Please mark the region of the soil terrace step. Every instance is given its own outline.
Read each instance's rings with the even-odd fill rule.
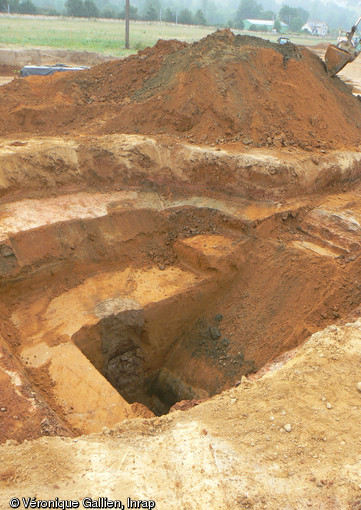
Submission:
[[[43,435],[72,435],[70,430],[48,405],[39,392],[30,381],[21,365],[17,360],[13,351],[5,340],[0,335],[0,384],[1,388],[0,403],[1,423],[0,444],[8,439],[20,440],[29,439]]]
[[[294,247],[310,251],[320,256],[325,257],[336,258],[340,256],[339,251],[335,251],[329,248],[324,247],[308,241],[295,241],[292,243]]]
[[[360,251],[361,247],[361,215],[358,206],[360,195],[359,190],[352,193],[347,193],[331,197],[324,203],[306,215],[301,227],[304,232],[322,244],[326,245],[340,253],[352,253]]]
[[[56,194],[69,190],[89,188],[96,190],[112,183],[112,189],[120,189],[143,183],[149,187],[176,189],[180,192],[187,190],[191,196],[217,192],[231,196],[280,201],[287,197],[299,197],[301,191],[317,192],[340,183],[349,184],[361,175],[361,155],[359,151],[330,151],[314,154],[306,154],[292,149],[286,152],[258,148],[246,149],[236,144],[231,144],[214,147],[207,145],[199,146],[166,138],[137,135],[113,135],[72,139],[55,137],[41,138],[0,139],[0,196],[3,203],[7,201],[9,196],[38,196],[39,190],[45,195]]]
[[[43,264],[76,257],[86,259],[93,256],[98,257],[121,243],[133,238],[142,233],[150,233],[160,228],[161,218],[156,216],[156,212],[169,211],[184,207],[213,210],[227,215],[245,224],[264,219],[282,211],[303,206],[303,202],[291,200],[282,204],[269,201],[261,201],[251,204],[243,198],[224,200],[203,196],[189,198],[185,197],[173,200],[161,198],[157,192],[127,191],[89,193],[81,192],[40,199],[27,199],[3,205],[0,214],[0,276],[15,276],[22,267],[33,264]]]
[[[99,432],[103,426],[111,426],[120,421],[138,416],[132,410],[131,406],[122,397],[91,364],[76,346],[70,342],[63,343],[53,346],[41,342],[25,349],[21,355],[21,359],[27,369],[31,369],[35,381],[41,382],[43,392],[49,388],[47,397],[50,405],[64,420],[73,430],[83,433]],[[53,396],[49,399],[49,392]]]

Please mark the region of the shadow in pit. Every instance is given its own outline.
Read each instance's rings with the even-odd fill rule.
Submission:
[[[160,415],[168,413],[170,408],[179,401],[207,397],[208,393],[202,390],[195,389],[166,368],[162,367],[155,369],[148,367],[144,358],[142,346],[149,343],[148,336],[145,326],[144,313],[142,309],[131,309],[101,319],[96,325],[84,327],[72,337],[73,341],[83,353],[130,405],[136,402],[143,404],[155,414]]]

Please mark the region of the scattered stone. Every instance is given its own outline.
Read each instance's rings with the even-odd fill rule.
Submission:
[[[221,335],[217,327],[210,327],[209,331],[211,336],[213,340],[218,340],[221,336]]]
[[[159,264],[158,266],[159,270],[164,271],[165,269],[165,268],[164,264]]]
[[[328,402],[326,404],[327,409],[332,409],[332,405]]]
[[[284,428],[287,432],[291,432],[292,428],[293,427],[289,424],[285,424],[284,427]]]
[[[361,382],[358,382],[357,385],[357,389],[360,393],[361,391]]]
[[[220,314],[216,314],[214,318],[214,319],[216,322],[220,322],[222,321],[224,317],[223,314],[219,313]]]
[[[254,386],[254,381],[247,379],[247,377],[246,376],[242,376],[241,381],[241,387],[246,389],[251,388]]]
[[[5,257],[9,257],[13,255],[14,255],[14,253],[11,247],[5,245],[1,247],[0,248],[0,254]]]
[[[50,436],[54,430],[48,418],[44,418],[41,422],[41,435],[46,436]]]
[[[222,344],[227,347],[230,343],[230,340],[228,338],[224,338],[222,341]]]
[[[0,410],[2,412],[6,412],[7,410],[7,408],[5,407],[1,407]]]

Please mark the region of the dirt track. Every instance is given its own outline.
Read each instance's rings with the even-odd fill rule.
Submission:
[[[67,85],[63,78],[16,80],[0,89],[0,98],[9,95],[8,104],[0,99],[0,109],[9,122],[0,142],[0,386],[0,453],[0,506],[7,509],[10,497],[77,499],[107,497],[111,499],[154,499],[158,508],[360,509],[361,501],[359,422],[361,394],[358,389],[361,346],[359,308],[361,300],[360,231],[360,103],[340,80],[331,85],[316,57],[295,48],[278,49],[252,40],[232,40],[223,62],[219,53],[231,36],[224,32],[198,44],[161,43],[122,64],[107,62]],[[192,85],[194,92],[186,114],[194,120],[181,133],[163,109],[172,93],[173,109]],[[242,136],[237,140],[240,126],[232,121],[243,108],[233,94],[239,76],[244,80],[241,96],[254,101],[249,127],[243,118]],[[275,82],[267,69],[249,71],[249,56],[262,67],[281,65],[294,100],[293,113],[286,116],[292,96],[283,101],[285,80]],[[203,99],[219,106],[201,112],[199,84],[203,75],[214,79]],[[131,83],[110,77],[120,64],[132,68]],[[304,95],[296,83],[303,68],[303,83],[313,84]],[[140,104],[152,127],[135,116]],[[314,122],[306,97],[320,109]],[[320,107],[326,93],[335,109]],[[259,100],[258,89],[268,91],[268,102]],[[55,112],[69,103],[67,115]],[[237,62],[233,46],[239,50],[242,62]],[[159,116],[152,117],[157,100]],[[282,117],[287,129],[278,130]],[[94,112],[99,112],[97,133]],[[94,98],[87,103],[90,88]],[[73,109],[73,97],[80,103]]]

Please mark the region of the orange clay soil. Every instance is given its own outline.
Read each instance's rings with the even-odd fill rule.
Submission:
[[[170,40],[123,61],[105,64],[84,73],[16,80],[0,90],[0,192],[0,506],[8,509],[10,498],[75,499],[108,497],[113,500],[154,499],[158,509],[240,508],[257,510],[360,509],[361,323],[361,158],[359,140],[360,103],[339,79],[329,79],[319,58],[292,45],[278,46],[255,38],[237,37],[224,30],[191,46]]]
[[[148,48],[124,60],[105,63],[80,73],[18,79],[0,89],[1,135],[29,132],[40,134],[105,134],[112,133],[171,134],[202,142],[240,141],[249,146],[295,146],[307,149],[316,148],[325,149],[357,146],[361,139],[361,103],[341,80],[327,76],[323,62],[307,49],[290,44],[278,45],[255,37],[235,36],[228,30],[223,29],[191,45],[176,41],[160,41],[152,48]]]

